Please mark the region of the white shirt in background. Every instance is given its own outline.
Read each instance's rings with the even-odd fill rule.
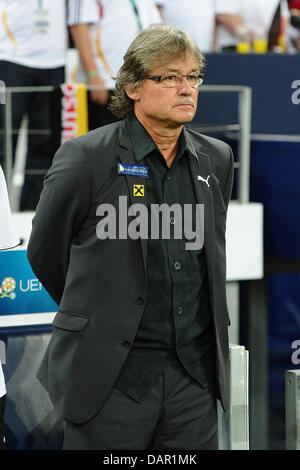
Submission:
[[[85,23],[89,23],[89,30],[92,46],[93,55],[100,75],[105,82],[106,88],[114,88],[115,81],[110,77],[116,76],[123,62],[123,57],[130,44],[139,32],[141,28],[144,29],[154,24],[161,23],[161,19],[157,8],[153,0],[135,0],[136,5],[139,15],[135,14],[132,4],[130,0],[69,0],[69,4],[68,25],[73,25]],[[80,82],[86,81],[84,69],[81,64],[78,72],[77,81]]]
[[[201,52],[211,52],[213,49],[213,37],[215,21],[215,0],[156,0],[156,4],[162,7],[162,15],[164,23],[171,25],[186,32],[197,44]]]
[[[11,214],[8,196],[7,191],[6,183],[3,172],[0,165],[0,250],[8,249],[18,245],[20,242],[19,238],[13,227],[11,218]]]
[[[216,14],[232,14],[239,15],[243,20],[247,28],[252,31],[264,31],[265,35],[267,35],[270,28],[277,8],[280,0],[216,0]],[[220,51],[224,47],[238,44],[239,40],[230,33],[227,29],[222,26],[218,26],[217,31],[217,46]],[[285,0],[282,3],[282,17],[289,18],[288,6]]]
[[[34,68],[57,68],[65,65],[66,57],[67,37],[66,14],[66,4],[64,0],[0,0],[0,60],[3,60]]]
[[[2,397],[6,394],[6,390],[5,381],[2,368],[1,361],[0,362],[0,398]]]

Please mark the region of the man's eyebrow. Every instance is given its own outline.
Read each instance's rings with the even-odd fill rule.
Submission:
[[[181,71],[179,69],[167,68],[165,72],[166,73],[172,72],[177,73],[181,73]],[[199,68],[196,67],[196,68],[191,69],[190,72],[187,73],[198,72],[199,70]]]

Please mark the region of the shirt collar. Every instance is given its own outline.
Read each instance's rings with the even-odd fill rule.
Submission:
[[[155,143],[149,134],[140,122],[136,117],[134,113],[130,113],[126,118],[127,123],[129,130],[130,136],[133,146],[133,148],[137,163],[143,159],[143,158],[157,148]]]
[[[199,158],[196,150],[194,146],[192,138],[190,134],[184,126],[183,130],[183,134],[185,142],[185,147],[188,153],[192,155],[198,162],[199,160]]]
[[[154,150],[159,150],[155,143],[147,131],[136,117],[132,111],[126,118],[127,123],[129,130],[130,136],[133,146],[135,157],[137,162],[141,161],[145,156],[149,154]],[[183,126],[183,131],[180,136],[179,141],[179,147],[178,149],[181,156],[185,151],[186,151],[198,160],[198,156],[192,141],[191,137],[185,128]]]

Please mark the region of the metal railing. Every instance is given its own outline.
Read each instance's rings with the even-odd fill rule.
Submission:
[[[249,395],[248,391],[249,385],[249,353],[242,345],[229,344],[230,382],[230,403],[229,408],[225,413],[221,407],[220,402],[218,402],[218,423],[219,445],[219,450],[249,450]]]
[[[290,370],[286,371],[285,376],[285,414],[286,436],[286,450],[300,450],[300,369],[296,370]]]
[[[237,181],[237,198],[240,203],[244,204],[249,202],[250,161],[251,129],[252,101],[252,88],[247,86],[215,85],[205,85],[199,88],[199,92],[220,92],[224,93],[233,92],[238,93],[238,124],[229,126],[215,126],[216,131],[224,130],[228,131],[233,130],[239,130],[238,141],[238,148],[239,162],[237,166],[239,169]],[[206,128],[214,131],[214,126]]]
[[[13,146],[12,139],[14,133],[19,132],[13,130],[12,121],[13,110],[12,109],[12,94],[17,93],[47,92],[51,92],[55,90],[55,86],[43,86],[39,87],[5,87],[5,101],[3,105],[5,110],[4,113],[4,170],[6,178],[7,186],[9,195],[11,194],[11,190],[13,171]],[[31,131],[29,128],[28,130],[29,134]]]
[[[234,92],[238,93],[238,123],[225,126],[208,126],[202,129],[203,132],[229,130],[235,130],[239,131],[238,138],[239,143],[238,146],[239,162],[235,166],[239,168],[237,183],[237,198],[239,202],[243,204],[249,202],[249,185],[250,163],[251,114],[252,110],[252,91],[250,87],[245,86],[213,85],[205,85],[199,88],[199,93],[222,92]],[[42,86],[38,87],[5,87],[5,103],[2,105],[5,107],[4,118],[4,132],[5,136],[4,143],[4,153],[5,157],[4,169],[6,177],[9,194],[11,189],[13,170],[13,147],[12,140],[13,134],[19,132],[13,129],[12,122],[12,94],[17,93],[44,92],[51,92],[57,89],[53,86]],[[27,133],[37,134],[46,133],[46,130],[40,131],[28,128]],[[105,87],[93,86],[87,86],[87,90],[100,90]]]

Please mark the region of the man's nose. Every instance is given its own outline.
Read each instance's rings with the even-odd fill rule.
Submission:
[[[190,84],[187,78],[188,77],[183,76],[181,80],[181,82],[179,86],[178,85],[178,90],[179,94],[187,94],[191,95],[194,89],[193,88]]]

